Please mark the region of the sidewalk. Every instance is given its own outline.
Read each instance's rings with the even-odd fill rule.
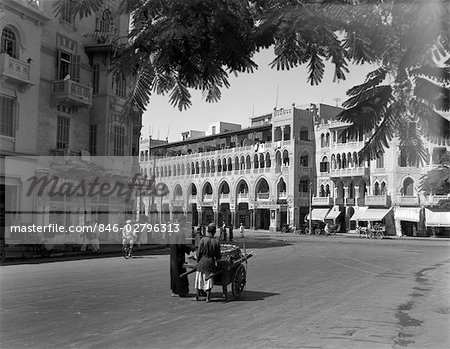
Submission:
[[[245,235],[249,237],[272,237],[270,238],[278,237],[282,238],[283,237],[299,237],[303,236],[305,237],[309,236],[314,237],[316,236],[312,234],[311,235],[301,234],[287,233],[283,233],[279,231],[275,232],[268,230],[253,230],[245,229]],[[419,237],[403,236],[399,237],[399,236],[394,235],[392,236],[388,236],[384,239],[401,240],[414,240],[437,241],[450,241],[450,238],[442,237]],[[337,233],[336,236],[344,237],[349,238],[360,238],[364,239],[366,236],[361,236],[355,232],[356,233]],[[319,235],[323,237],[325,235]]]

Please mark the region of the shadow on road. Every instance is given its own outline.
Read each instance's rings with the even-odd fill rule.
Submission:
[[[257,301],[264,300],[269,297],[273,296],[280,295],[279,293],[265,292],[246,290],[245,290],[243,294],[240,298],[233,300],[236,301]]]

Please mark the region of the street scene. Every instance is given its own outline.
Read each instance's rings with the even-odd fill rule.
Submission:
[[[450,5],[444,0],[0,0],[0,349],[162,348],[450,348],[450,34]]]
[[[255,254],[246,264],[248,280],[243,294],[239,299],[222,302],[220,287],[213,287],[211,303],[192,301],[194,278],[189,276],[190,298],[170,297],[169,260],[167,252],[138,252],[133,259],[126,260],[120,255],[89,259],[21,263],[3,266],[1,270],[1,348],[205,348],[213,346],[219,348],[446,348],[449,342],[450,309],[449,294],[449,241],[373,240],[340,237],[332,238],[286,234],[282,237],[247,232],[247,245]]]

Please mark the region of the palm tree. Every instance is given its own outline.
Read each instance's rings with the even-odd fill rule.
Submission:
[[[410,163],[418,163],[427,157],[422,138],[450,137],[450,124],[439,112],[449,110],[450,56],[449,33],[449,4],[447,0],[321,0],[122,0],[119,13],[132,13],[132,29],[129,36],[129,44],[120,46],[112,71],[136,76],[135,85],[122,113],[126,117],[144,111],[152,93],[169,94],[170,102],[181,110],[191,106],[190,89],[202,90],[206,102],[214,102],[220,99],[222,87],[229,88],[228,75],[252,71],[258,67],[252,58],[259,49],[274,47],[275,57],[271,66],[282,70],[308,64],[308,82],[314,86],[322,81],[326,59],[334,64],[334,80],[344,80],[348,63],[377,64],[377,68],[367,76],[365,82],[347,91],[350,98],[343,104],[347,109],[339,115],[340,120],[351,123],[347,134],[374,132],[360,154],[360,159],[374,159],[382,154],[394,136],[398,136],[401,148],[405,151]],[[58,14],[70,3],[73,11],[83,17],[99,10],[105,0],[57,0],[54,11]]]

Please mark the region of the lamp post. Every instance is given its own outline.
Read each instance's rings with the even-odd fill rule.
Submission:
[[[309,199],[309,232],[311,235],[312,231],[312,185],[313,185],[311,180],[310,182]]]

